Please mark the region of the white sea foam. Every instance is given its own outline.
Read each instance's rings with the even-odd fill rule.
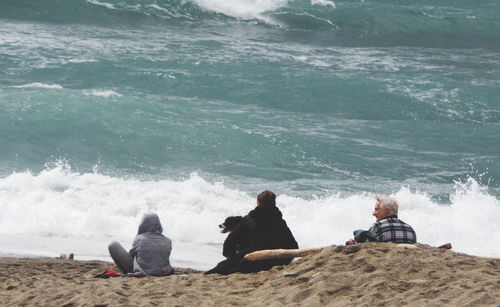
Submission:
[[[100,2],[96,0],[87,0],[87,2],[88,2],[95,5],[103,6],[109,9],[115,9],[114,5],[110,3],[102,2]]]
[[[36,82],[34,83],[27,84],[16,86],[13,87],[18,88],[39,88],[56,89],[62,89],[64,88],[60,85],[56,84],[49,84]]]
[[[60,165],[35,175],[29,172],[15,173],[0,179],[0,203],[2,207],[0,218],[0,254],[25,254],[56,255],[72,246],[86,259],[107,257],[105,247],[107,242],[117,240],[129,246],[137,230],[137,225],[143,213],[150,212],[158,213],[164,226],[165,234],[171,237],[177,249],[172,256],[177,266],[187,266],[205,269],[220,260],[220,245],[226,236],[220,234],[217,225],[226,217],[232,215],[244,215],[255,206],[255,195],[225,187],[223,183],[210,183],[195,174],[183,181],[162,180],[158,181],[144,181],[111,177],[96,173],[81,174],[73,171],[67,166]],[[487,193],[487,189],[471,178],[464,182],[457,183],[450,196],[451,204],[438,204],[423,192],[402,188],[394,195],[400,202],[400,218],[412,225],[417,232],[419,242],[434,245],[452,242],[455,251],[484,256],[500,257],[500,240],[499,234],[500,201]],[[352,236],[352,231],[356,229],[367,229],[375,221],[371,215],[374,204],[374,195],[368,193],[346,196],[335,195],[310,200],[279,194],[277,203],[301,247],[309,247],[342,244]]]
[[[288,0],[236,0],[232,1],[216,0],[193,0],[196,4],[205,9],[237,18],[244,19],[259,19],[268,22],[273,22],[268,18],[264,17],[263,13],[275,10],[288,4]]]
[[[156,4],[151,4],[147,6],[150,7],[160,11],[168,13],[170,11],[168,10],[164,8],[163,8],[155,3]]]
[[[274,23],[272,20],[262,15],[266,12],[270,12],[288,5],[289,0],[236,0],[232,1],[216,0],[193,0],[196,4],[205,9],[237,18],[246,19],[259,19],[269,23]],[[313,5],[329,6],[335,8],[335,2],[328,0],[312,0],[309,2]]]
[[[311,4],[315,5],[330,6],[334,8],[336,7],[334,2],[329,0],[311,0]]]
[[[108,98],[109,97],[121,97],[122,95],[112,90],[90,90],[92,91],[88,91],[84,92],[88,95],[92,95],[95,96]]]

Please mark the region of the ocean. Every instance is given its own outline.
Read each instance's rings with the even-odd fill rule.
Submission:
[[[356,229],[367,229],[374,221],[372,214],[376,195],[394,196],[400,203],[400,218],[415,227],[419,243],[435,245],[451,242],[456,252],[500,258],[500,2],[496,0],[344,0],[340,1],[320,0],[1,0],[0,13],[0,256],[53,256],[73,252],[76,259],[109,259],[106,245],[116,239],[129,249],[142,214],[154,211],[160,216],[166,235],[173,240],[172,265],[206,270],[222,259],[221,246],[225,238],[217,227],[229,215],[244,215],[256,205],[256,194],[268,188],[276,193],[279,207],[301,248],[345,243]]]

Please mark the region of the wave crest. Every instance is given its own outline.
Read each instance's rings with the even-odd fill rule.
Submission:
[[[0,2],[0,17],[11,19],[41,20],[45,22],[83,23],[123,29],[123,26],[134,28],[138,26],[176,25],[191,24],[199,25],[212,24],[221,25],[234,24],[266,24],[296,31],[294,35],[300,40],[310,39],[321,42],[362,46],[405,46],[485,48],[500,49],[500,39],[496,33],[500,32],[500,17],[492,13],[492,7],[499,7],[495,0],[485,0],[472,6],[466,1],[456,1],[449,5],[436,6],[435,1],[422,1],[411,3],[402,3],[398,1],[364,1],[360,2],[321,0],[300,1],[296,0],[236,0],[232,1],[216,0],[75,0],[59,1],[5,0]]]
[[[73,171],[68,164],[60,162],[36,175],[30,172],[14,173],[0,180],[0,201],[2,208],[0,219],[0,232],[4,234],[17,234],[47,237],[93,238],[127,240],[136,230],[137,224],[144,212],[157,212],[161,218],[165,231],[174,241],[192,244],[221,244],[224,238],[219,233],[217,226],[226,217],[232,215],[244,215],[255,206],[255,195],[227,187],[221,182],[210,183],[195,173],[181,181],[164,180],[142,181],[132,178],[121,178],[104,175],[96,172],[83,174]],[[419,242],[434,245],[451,242],[457,251],[484,256],[500,256],[500,238],[491,235],[500,231],[496,222],[500,217],[500,201],[470,177],[466,182],[457,185],[451,193],[451,203],[439,204],[424,192],[412,191],[406,186],[392,195],[400,202],[400,218],[412,225],[416,230]],[[358,193],[342,196],[338,194],[309,200],[298,197],[278,194],[277,203],[301,247],[310,247],[334,244],[342,244],[351,237],[353,229],[367,229],[374,221],[371,215],[374,204],[374,195],[369,193]],[[109,227],[109,220],[113,221],[113,227]]]

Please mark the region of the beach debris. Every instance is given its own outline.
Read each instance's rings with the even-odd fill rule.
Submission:
[[[452,244],[450,243],[446,243],[436,247],[442,249],[452,249]],[[434,246],[433,246],[426,244],[419,244],[417,243],[416,245],[421,248],[424,249],[437,248]]]
[[[74,258],[74,254],[72,253],[68,254],[60,254],[60,256],[58,257],[55,258],[57,259],[66,259],[73,260]]]
[[[438,246],[438,248],[447,249],[452,249],[452,247],[451,243],[448,243]]]
[[[108,270],[101,273],[97,274],[92,277],[97,278],[105,278],[105,279],[113,277],[120,277],[123,275],[119,273],[112,269],[108,269]]]
[[[282,276],[287,277],[296,277],[298,274],[295,272],[290,272],[284,271],[282,274]]]

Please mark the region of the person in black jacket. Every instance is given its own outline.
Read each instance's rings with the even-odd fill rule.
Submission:
[[[230,232],[223,245],[223,254],[227,259],[221,262],[214,268],[206,272],[205,274],[218,273],[227,275],[236,272],[242,272],[247,273],[270,269],[272,266],[289,264],[292,259],[276,259],[253,261],[244,261],[243,256],[254,251],[268,249],[297,249],[298,245],[293,235],[285,222],[282,218],[282,214],[276,206],[275,199],[277,198],[273,192],[266,190],[259,194],[257,200],[257,207],[246,215],[235,229]]]

